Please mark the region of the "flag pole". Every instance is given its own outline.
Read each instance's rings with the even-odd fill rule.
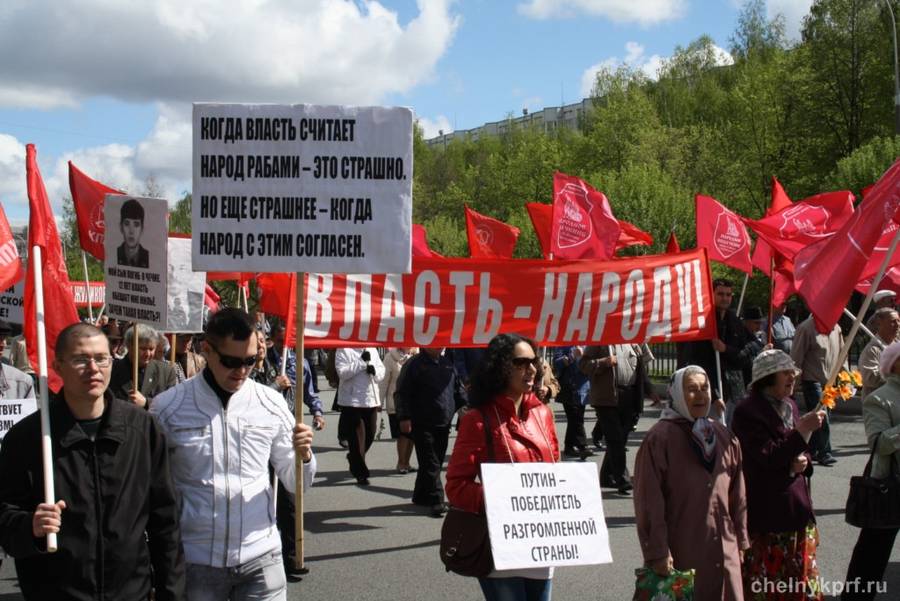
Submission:
[[[170,361],[174,366],[176,359],[176,349],[177,333],[171,333],[170,336],[171,336]]]
[[[95,323],[95,325],[99,324],[99,323],[106,308],[106,304],[104,301],[104,303],[101,307],[100,311],[97,316]]]
[[[863,324],[860,324],[860,330],[864,332],[871,339],[875,340],[879,340],[879,344],[881,341],[877,337],[868,327]],[[844,315],[845,315],[852,319],[857,318],[854,314],[845,307],[843,311]],[[882,343],[882,347],[884,346]]]
[[[739,317],[742,309],[749,277],[749,273],[745,273],[738,304],[736,312]]]
[[[876,290],[882,279],[892,258],[900,240],[900,228],[898,228],[893,237],[889,249],[885,255],[878,272],[873,280],[868,292],[839,353],[838,360],[833,367],[828,379],[827,386],[833,386],[842,366],[848,355],[850,347],[862,323],[862,318],[866,313]],[[821,409],[822,405],[821,400],[817,405],[816,410]]]
[[[138,323],[135,321],[132,327],[133,341],[132,373],[133,377],[133,388],[134,392],[138,392],[139,388],[138,382],[139,376],[138,360],[139,348],[139,340]]]
[[[247,293],[246,289],[244,286],[242,281],[237,282],[241,292],[241,298],[244,312],[249,313]]]
[[[774,323],[773,319],[774,309],[775,276],[774,267],[774,255],[770,257],[770,294],[769,301],[768,324],[768,333],[767,340],[768,344],[773,344],[774,334]]]
[[[720,400],[727,408],[727,403],[724,397],[724,392],[722,382],[722,374],[720,354],[718,351],[714,351],[715,355],[717,375],[717,382]],[[722,413],[719,417],[719,420],[722,424],[727,426],[725,417],[725,413],[724,409]]]
[[[90,286],[87,264],[86,254],[84,250],[81,251],[82,259],[83,269],[85,284],[85,293],[87,301],[89,319],[92,323],[94,320],[91,301]]]
[[[37,330],[37,351],[39,380],[42,463],[44,478],[44,502],[48,504],[55,504],[55,490],[53,476],[53,466],[51,432],[49,413],[47,348],[45,325],[44,300],[43,293],[43,277],[40,246],[36,245],[31,250],[32,254]],[[52,554],[58,550],[56,533],[47,533],[46,538],[47,551]]]
[[[296,277],[296,285],[295,352],[299,366],[298,371],[298,384],[295,388],[295,419],[298,424],[303,422],[304,393],[302,363],[304,354],[305,318],[305,276],[304,272],[297,272]],[[304,557],[304,516],[303,475],[304,467],[302,458],[295,452],[295,568],[302,573],[307,573]],[[285,332],[286,338],[289,332]]]

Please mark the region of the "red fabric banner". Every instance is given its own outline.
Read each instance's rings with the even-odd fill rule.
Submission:
[[[0,204],[0,291],[4,291],[16,283],[24,277],[24,272],[12,232],[5,214],[2,204]]]
[[[220,297],[212,287],[207,284],[205,287],[204,296],[204,303],[209,310],[213,312],[219,310]]]
[[[516,243],[520,230],[499,220],[481,214],[465,206],[466,227],[470,254],[471,258],[512,258]]]
[[[102,307],[105,302],[105,282],[90,282],[89,295],[87,294],[84,282],[73,282],[71,285],[71,290],[76,308],[87,308],[89,299],[92,307]]]
[[[782,306],[790,296],[797,292],[793,280],[793,263],[781,254],[773,250],[763,238],[758,238],[751,259],[752,265],[774,280],[772,299],[770,299],[771,306]],[[766,212],[766,218],[791,206],[792,202],[777,179],[773,176],[772,180],[771,203]],[[772,271],[774,261],[774,276]]]
[[[725,207],[713,198],[701,195],[697,195],[695,199],[696,205],[696,225],[697,247],[706,248],[709,254],[709,259],[725,264],[750,274],[752,270],[750,251],[750,238],[739,216]]]
[[[104,245],[105,228],[104,217],[104,202],[106,193],[117,194],[124,193],[92,179],[79,170],[73,163],[69,160],[69,183],[77,220],[81,248],[102,262],[105,256]]]
[[[41,247],[41,266],[43,286],[44,318],[46,338],[48,382],[50,389],[56,393],[63,383],[52,367],[55,355],[54,348],[59,332],[67,326],[80,320],[74,303],[59,236],[44,184],[36,161],[36,150],[33,144],[27,144],[26,149],[26,175],[30,212],[28,235],[28,251],[37,246]],[[29,360],[34,369],[39,369],[38,356],[36,296],[33,269],[27,269],[24,297],[24,332]]]
[[[770,245],[774,250],[787,258],[792,259],[801,250],[833,235],[849,219],[853,212],[853,195],[848,191],[839,191],[819,194],[795,203],[775,213],[770,214],[759,220],[744,219],[745,223]]]
[[[654,240],[651,234],[642,230],[636,226],[626,221],[618,220],[620,228],[620,235],[616,244],[616,251],[629,246],[640,245],[651,246]]]
[[[693,250],[674,255],[653,255],[607,262],[518,260],[511,266],[510,261],[475,259],[414,259],[411,274],[367,275],[309,274],[306,287],[305,344],[311,347],[370,346],[430,346],[467,347],[484,345],[499,332],[514,332],[534,339],[544,345],[592,344],[709,339],[716,334],[706,251]],[[278,274],[282,286],[271,294],[286,301],[289,296],[290,274]]]
[[[897,160],[880,179],[840,230],[831,237],[800,252],[795,259],[795,282],[799,292],[806,302],[816,321],[817,328],[821,333],[830,331],[839,318],[853,290],[862,279],[861,275],[869,261],[873,251],[889,222],[898,220],[897,212],[900,205],[900,160]]]
[[[553,215],[551,226],[551,250],[555,259],[581,259],[604,260],[613,258],[621,231],[620,222],[614,217],[607,197],[579,178],[556,172],[554,176],[554,192]]]
[[[549,259],[551,256],[551,233],[553,217],[553,206],[542,203],[526,203],[526,208],[538,239],[544,259]]]

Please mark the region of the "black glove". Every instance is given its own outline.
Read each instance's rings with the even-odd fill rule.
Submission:
[[[364,362],[368,362],[371,360],[371,356],[368,350],[364,350],[361,354],[360,357]]]
[[[376,370],[374,365],[370,364],[366,366],[366,372],[370,375],[375,376],[376,374]]]

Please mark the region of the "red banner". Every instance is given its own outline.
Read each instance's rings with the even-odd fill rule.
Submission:
[[[2,204],[0,204],[0,291],[5,290],[20,280],[24,277],[24,272],[12,232],[7,220]]]
[[[657,255],[603,262],[571,261],[459,259],[414,259],[412,274],[356,275],[309,274],[307,284],[305,343],[310,347],[369,346],[436,346],[459,347],[483,346],[497,333],[515,332],[547,345],[592,344],[709,339],[716,335],[706,250],[684,251],[676,255]]]
[[[697,246],[708,249],[710,259],[722,263],[750,274],[752,270],[750,251],[750,238],[739,216],[725,207],[713,198],[701,195],[696,195],[696,226]]]
[[[106,194],[122,194],[122,192],[107,186],[89,177],[79,170],[73,163],[69,160],[69,183],[77,220],[80,244],[83,250],[101,261],[105,258],[104,247],[105,228],[104,217],[104,202]]]
[[[101,307],[105,302],[105,282],[90,282],[90,303],[92,307]],[[77,308],[85,308],[88,304],[88,297],[85,293],[85,282],[71,282],[71,288],[75,304]]]

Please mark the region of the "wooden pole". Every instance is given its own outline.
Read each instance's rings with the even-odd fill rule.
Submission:
[[[861,324],[859,329],[864,332],[870,339],[877,340],[884,349],[884,344],[872,331],[868,329],[865,325]],[[857,317],[845,307],[843,311],[844,315],[845,315],[852,319]]]
[[[299,271],[296,275],[296,287],[295,352],[297,360],[297,377],[298,383],[295,387],[295,419],[297,423],[303,423],[304,402],[303,369],[305,322],[305,274]],[[297,570],[305,571],[304,535],[303,462],[299,454],[295,454],[295,566]],[[286,337],[289,332],[285,332]]]
[[[769,301],[768,324],[768,331],[767,340],[768,344],[773,344],[774,336],[774,322],[773,318],[774,312],[774,297],[775,287],[774,256],[770,258],[770,294]]]
[[[86,253],[82,250],[82,257],[83,269],[85,284],[85,295],[86,295],[89,319],[92,323],[94,320],[91,299],[91,292],[89,279],[87,266]]]
[[[740,294],[739,298],[739,302],[736,311],[737,315],[740,316],[742,308],[749,277],[749,274],[745,273],[745,274]]]
[[[106,304],[104,303],[101,308],[100,311],[97,316],[95,323],[95,325],[98,325],[106,308]]]
[[[176,349],[177,333],[171,333],[170,355],[170,362],[174,365],[176,361]]]
[[[138,329],[139,325],[136,321],[132,326],[133,342],[132,348],[133,352],[132,364],[133,382],[133,388],[134,392],[139,392],[139,384],[138,380],[139,376],[138,360],[139,348],[139,333]]]
[[[49,414],[48,367],[43,290],[41,254],[41,247],[36,245],[32,247],[32,266],[34,279],[37,329],[37,351],[39,382],[39,393],[41,432],[42,463],[44,478],[44,502],[48,504],[56,504],[53,474],[53,464],[51,430]],[[53,553],[58,550],[56,533],[48,533],[46,537],[47,552]]]

